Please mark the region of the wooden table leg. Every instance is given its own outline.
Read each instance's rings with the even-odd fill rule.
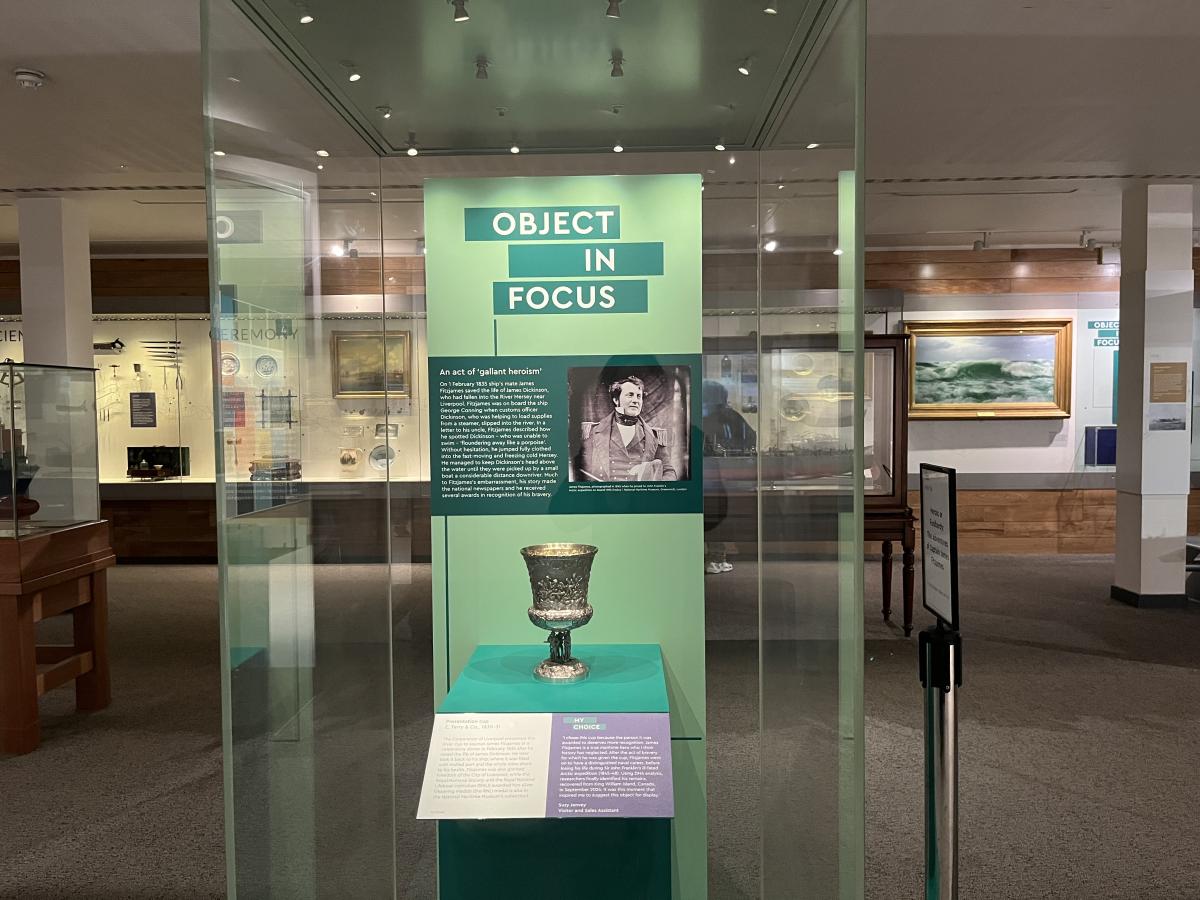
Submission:
[[[106,572],[102,570],[90,575],[91,602],[76,608],[73,613],[74,643],[76,652],[92,651],[93,665],[91,671],[75,679],[76,707],[78,711],[95,711],[107,707],[111,701],[111,693],[107,641],[107,605]]]
[[[37,748],[40,738],[34,620],[32,604],[28,598],[19,596],[0,596],[0,751],[17,754],[28,753]]]
[[[893,553],[892,540],[883,540],[882,545],[882,613],[885,622],[890,621],[891,607]]]
[[[915,530],[911,528],[906,528],[902,544],[903,549],[902,558],[904,619],[903,617],[904,636],[910,636],[913,626],[914,589],[915,571]]]

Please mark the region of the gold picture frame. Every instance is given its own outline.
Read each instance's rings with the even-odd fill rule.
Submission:
[[[1062,418],[1070,417],[1072,342],[1071,319],[1024,319],[1010,320],[906,321],[905,330],[912,337],[909,357],[909,419]]]
[[[412,394],[411,335],[409,331],[390,331],[334,331],[331,336],[331,364],[334,398],[371,398],[410,399]]]

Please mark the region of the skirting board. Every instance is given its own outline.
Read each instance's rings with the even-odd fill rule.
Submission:
[[[1185,594],[1141,594],[1113,585],[1110,592],[1111,598],[1138,608],[1149,609],[1175,609],[1187,607],[1192,603]]]

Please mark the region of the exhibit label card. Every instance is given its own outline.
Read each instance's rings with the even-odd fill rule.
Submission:
[[[544,713],[521,714],[440,714],[436,716],[417,817],[423,819],[566,818],[669,818],[674,815],[669,720],[665,713],[582,714]]]
[[[920,470],[920,495],[923,595],[923,605],[952,628],[958,628],[958,594],[956,488],[954,470],[922,463]]]

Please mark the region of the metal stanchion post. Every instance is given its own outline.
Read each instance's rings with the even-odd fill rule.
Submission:
[[[949,629],[939,620],[937,626],[921,631],[919,640],[920,680],[925,689],[925,814],[926,900],[958,900],[958,761],[956,692],[962,681],[961,635]]]

